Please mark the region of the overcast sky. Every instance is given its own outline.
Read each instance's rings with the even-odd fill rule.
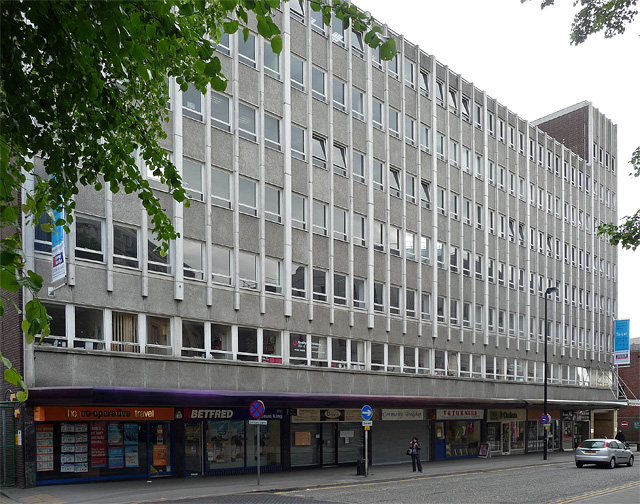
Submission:
[[[637,97],[640,74],[638,59],[640,52],[640,19],[630,26],[624,35],[607,40],[601,35],[593,35],[577,48],[569,44],[569,34],[574,12],[573,1],[558,1],[558,5],[540,10],[540,0],[534,0],[521,4],[520,0],[353,0],[358,6],[426,52],[523,118],[531,121],[582,101],[589,101],[618,126],[618,217],[632,215],[640,206],[640,179],[629,176],[632,151],[640,144],[640,129],[637,125],[640,114],[640,102]],[[630,318],[640,305],[640,247],[636,252],[620,251],[618,266],[619,287],[618,298],[618,319]],[[631,321],[631,337],[639,335]]]

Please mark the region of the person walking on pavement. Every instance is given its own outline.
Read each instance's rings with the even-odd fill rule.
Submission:
[[[615,439],[623,443],[626,443],[626,437],[624,433],[623,433],[620,429],[615,437]]]
[[[420,455],[421,445],[417,437],[413,437],[409,447],[411,451],[411,455],[412,461],[413,472],[416,472],[416,468],[421,474],[422,470],[422,465],[420,459]]]

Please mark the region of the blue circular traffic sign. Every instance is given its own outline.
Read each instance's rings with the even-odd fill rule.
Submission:
[[[259,419],[260,418],[264,415],[265,411],[265,406],[263,402],[259,400],[256,400],[251,403],[249,410],[250,415],[255,419]]]
[[[549,414],[542,414],[540,417],[540,423],[544,425],[546,425],[550,423],[551,418]]]
[[[365,405],[361,410],[361,414],[362,418],[366,421],[371,420],[373,413],[371,406],[367,405]]]

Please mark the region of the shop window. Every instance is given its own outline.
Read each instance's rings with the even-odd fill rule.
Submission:
[[[147,339],[145,352],[148,354],[171,355],[172,353],[172,348],[170,324],[170,319],[165,317],[147,316],[146,319],[147,335]]]
[[[112,314],[112,334],[111,351],[129,352],[140,353],[138,333],[138,318],[137,314],[133,314],[113,311]]]
[[[257,328],[238,327],[238,347],[237,360],[242,361],[258,362],[257,345]]]
[[[282,360],[281,331],[263,330],[262,355],[262,362],[272,363],[273,364],[281,364]]]
[[[189,357],[205,357],[204,348],[205,350],[204,326],[203,322],[190,321],[182,320],[182,348],[181,355]]]
[[[232,350],[231,352],[232,344],[231,346],[232,337],[231,326],[211,323],[211,357],[214,359],[233,360]]]
[[[83,348],[91,350],[104,350],[103,310],[75,306],[75,329],[74,348]]]

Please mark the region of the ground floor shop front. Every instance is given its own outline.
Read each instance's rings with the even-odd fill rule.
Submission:
[[[573,450],[590,432],[589,411],[550,410],[552,420],[546,429],[540,421],[541,412],[535,409],[421,408],[372,408],[371,427],[365,432],[361,408],[266,408],[258,423],[247,407],[202,407],[92,406],[40,406],[34,408],[32,438],[25,440],[32,454],[36,485],[82,481],[130,478],[151,478],[163,476],[192,477],[256,472],[259,463],[262,472],[276,472],[304,468],[359,464],[368,455],[370,466],[410,462],[406,452],[412,438],[417,436],[422,446],[421,457],[424,462],[461,458],[499,456],[542,451],[546,437],[549,450]]]

